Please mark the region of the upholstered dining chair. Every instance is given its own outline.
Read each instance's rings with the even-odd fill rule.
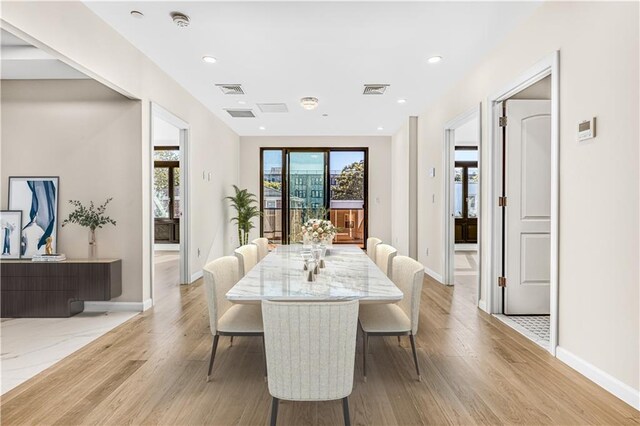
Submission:
[[[258,253],[257,260],[258,262],[262,260],[269,252],[269,248],[268,247],[269,243],[267,238],[261,237],[262,238],[253,239],[252,244],[256,245],[258,249]]]
[[[233,256],[225,256],[212,261],[203,268],[204,282],[209,314],[210,328],[213,338],[213,342],[207,377],[207,381],[211,380],[213,366],[219,338],[221,336],[230,336],[232,340],[234,336],[262,336],[264,352],[264,338],[262,318],[262,312],[259,305],[239,304],[234,304],[227,300],[225,295],[232,286],[238,281],[239,265],[238,259]]]
[[[344,421],[346,425],[350,425],[348,398],[353,388],[355,349],[357,330],[358,300],[336,302],[283,302],[263,301],[262,305],[265,333],[265,341],[269,391],[272,396],[271,425],[276,426],[279,400],[296,401],[319,401],[342,400]]]
[[[421,294],[424,276],[424,268],[422,264],[406,256],[397,256],[393,259],[392,270],[393,280],[397,287],[403,292],[404,296],[402,300],[395,304],[364,304],[360,307],[359,320],[360,326],[363,332],[363,369],[364,381],[366,381],[366,365],[369,336],[399,336],[408,335],[410,339],[416,371],[419,380],[421,379],[416,350],[414,336],[417,334]]]
[[[244,277],[258,262],[258,247],[254,244],[248,244],[237,248],[234,252],[239,261],[239,266],[240,278]]]
[[[366,246],[366,250],[367,254],[374,263],[376,262],[376,247],[377,245],[383,243],[381,242],[383,241],[378,238],[374,237],[371,237],[367,238]]]
[[[375,263],[383,272],[386,275],[392,280],[392,266],[393,259],[397,254],[397,249],[390,245],[381,243],[376,245],[376,258]]]

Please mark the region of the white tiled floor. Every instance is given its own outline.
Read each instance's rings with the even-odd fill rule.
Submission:
[[[547,350],[549,346],[550,322],[550,317],[545,315],[509,316],[497,314],[495,316],[506,324],[513,328],[533,341]]]
[[[136,312],[84,312],[69,318],[35,318],[3,319],[0,325],[1,339],[2,344],[0,357],[1,369],[1,394],[5,393],[106,333],[136,315]]]

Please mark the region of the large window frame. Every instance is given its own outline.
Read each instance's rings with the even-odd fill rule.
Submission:
[[[289,147],[276,146],[272,147],[260,147],[260,196],[259,200],[261,213],[264,209],[264,151],[281,151],[282,155],[281,164],[281,218],[282,244],[290,244],[289,213],[290,202],[288,174],[289,176],[288,154],[294,152],[314,152],[323,153],[326,159],[325,168],[324,191],[324,207],[329,213],[331,198],[331,152],[362,152],[364,157],[364,196],[363,204],[364,216],[363,247],[366,248],[366,243],[368,236],[368,226],[369,222],[368,211],[368,181],[369,151],[368,147]],[[260,236],[264,236],[264,218],[262,214],[260,217]],[[340,244],[337,241],[333,244]]]

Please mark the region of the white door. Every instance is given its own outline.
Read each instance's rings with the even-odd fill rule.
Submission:
[[[505,259],[506,294],[505,314],[550,314],[550,218],[551,196],[551,103],[547,100],[507,100],[506,105],[506,194],[507,198],[506,217]]]

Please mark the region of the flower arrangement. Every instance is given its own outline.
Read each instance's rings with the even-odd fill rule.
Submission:
[[[329,220],[319,219],[308,219],[302,227],[302,236],[305,241],[311,241],[316,244],[325,241],[329,243],[337,233],[337,228]]]

